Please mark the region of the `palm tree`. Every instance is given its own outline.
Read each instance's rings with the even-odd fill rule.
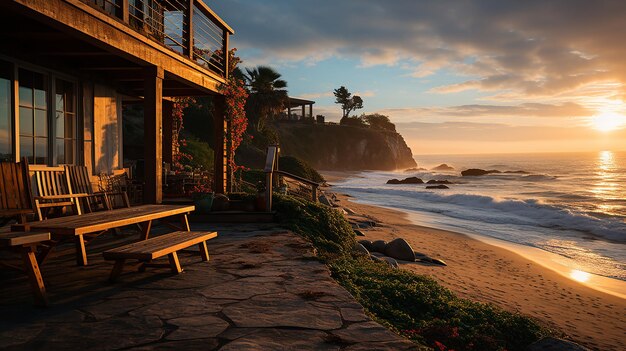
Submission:
[[[277,72],[272,68],[267,66],[259,66],[252,69],[246,67],[246,73],[242,73],[244,78],[250,91],[250,93],[247,103],[248,117],[256,131],[262,131],[265,127],[267,122],[277,114],[283,111],[288,99],[287,82],[281,79],[281,74]]]

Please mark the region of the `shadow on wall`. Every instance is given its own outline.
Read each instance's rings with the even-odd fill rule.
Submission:
[[[100,150],[100,154],[96,164],[96,173],[104,173],[111,174],[113,170],[118,164],[119,157],[118,152],[119,143],[118,128],[117,124],[113,123],[109,123],[102,127],[102,144]]]

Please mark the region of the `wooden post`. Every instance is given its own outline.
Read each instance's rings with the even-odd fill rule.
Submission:
[[[273,183],[273,171],[271,172],[266,172],[266,191],[265,195],[266,205],[266,212],[271,212],[272,210],[272,205]]]
[[[121,18],[124,23],[129,23],[129,0],[121,0]]]
[[[157,204],[162,202],[162,113],[162,94],[164,71],[162,67],[147,67],[144,73],[144,150],[145,174],[144,197],[144,202]]]
[[[300,119],[304,120],[306,116],[305,113],[305,107],[307,107],[303,104],[301,108],[302,116],[302,118]]]
[[[309,117],[313,118],[313,104],[310,104],[309,107]]]
[[[214,97],[214,109],[213,113],[214,131],[214,151],[215,155],[214,160],[214,192],[224,194],[227,190],[227,168],[228,158],[225,136],[226,131],[227,133],[227,126],[225,118],[225,99],[223,95],[219,95]]]
[[[317,193],[318,193],[318,189],[317,185],[312,185],[312,201],[314,202],[318,202],[318,198]]]
[[[289,104],[287,108],[288,111],[287,116],[287,120],[291,120],[291,107]]]
[[[187,56],[193,60],[193,40],[194,36],[193,29],[193,18],[194,4],[194,0],[188,0],[188,6],[185,11],[183,16],[183,55]]]

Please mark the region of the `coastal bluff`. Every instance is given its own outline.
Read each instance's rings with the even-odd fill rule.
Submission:
[[[416,163],[412,156],[412,152],[401,135],[395,132],[350,126],[326,124],[297,124],[279,123],[276,128],[280,141],[283,154],[297,157],[306,161],[314,168],[322,170],[392,170],[416,167]]]

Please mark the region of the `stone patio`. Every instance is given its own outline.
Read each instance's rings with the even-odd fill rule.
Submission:
[[[107,279],[113,263],[102,260],[100,252],[133,240],[135,235],[131,232],[98,238],[88,248],[90,267],[75,266],[73,245],[61,247],[42,269],[51,305],[47,308],[34,308],[26,277],[15,271],[0,269],[0,349],[5,350],[168,350],[172,349],[191,350],[413,350],[416,346],[372,321],[346,290],[333,281],[326,266],[315,258],[313,247],[297,235],[271,225],[193,225],[192,230],[218,230],[219,237],[208,242],[211,258],[209,262],[201,262],[196,252],[182,252],[179,257],[185,272],[173,276],[168,269],[150,268],[140,273],[129,266],[115,284],[108,284]]]

